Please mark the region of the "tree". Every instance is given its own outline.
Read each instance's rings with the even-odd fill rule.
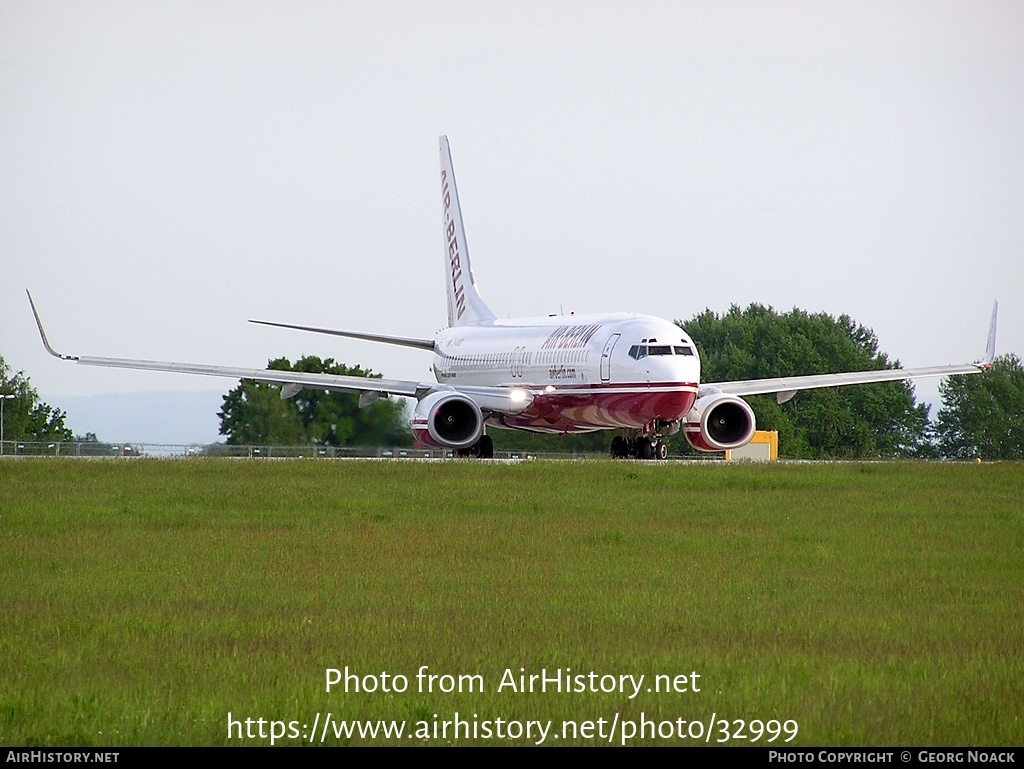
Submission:
[[[1024,366],[1017,355],[1005,355],[995,359],[990,370],[977,375],[948,378],[938,386],[942,403],[937,416],[935,429],[940,455],[955,459],[1024,459]]]
[[[38,392],[32,387],[27,376],[22,371],[14,372],[0,355],[0,395],[14,395],[14,398],[6,399],[3,406],[3,440],[21,440],[55,442],[73,440],[73,432],[65,426],[66,413],[39,400]]]
[[[688,321],[676,321],[689,333],[700,351],[702,366],[701,382],[740,380],[896,368],[898,364],[879,351],[875,333],[842,314],[838,319],[824,313],[812,314],[796,309],[781,315],[771,308],[753,303],[744,310],[734,305],[721,317],[708,309]],[[780,452],[789,457],[812,458],[894,457],[917,456],[927,451],[928,406],[916,403],[912,387],[906,381],[804,391],[780,406],[772,395],[746,398],[755,414],[759,429],[779,431]]]
[[[410,445],[411,437],[406,426],[404,406],[398,402],[382,399],[363,409],[358,408],[358,395],[304,388],[292,399],[282,400],[280,387],[243,379],[239,385],[224,396],[224,404],[219,415],[221,419],[220,433],[227,436],[228,444],[315,445],[336,446],[369,445]],[[315,356],[304,356],[293,365],[286,357],[270,360],[268,368],[275,370],[323,373],[349,376],[380,377],[359,367],[348,367],[329,358],[323,360]]]

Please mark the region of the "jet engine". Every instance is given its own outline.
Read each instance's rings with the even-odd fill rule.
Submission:
[[[706,395],[698,399],[685,418],[685,436],[690,445],[701,451],[720,451],[739,448],[749,443],[755,433],[755,416],[747,403],[738,397],[718,392]]]
[[[476,444],[483,432],[484,418],[480,408],[472,399],[460,393],[448,391],[439,391],[431,394],[419,401],[414,411],[411,424],[415,439],[422,444],[441,448],[460,449],[469,448]]]

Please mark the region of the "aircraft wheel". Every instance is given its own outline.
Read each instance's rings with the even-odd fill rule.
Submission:
[[[626,439],[620,435],[613,438],[611,445],[611,454],[612,458],[622,458],[628,456],[628,445]]]
[[[652,459],[654,456],[654,446],[649,438],[639,438],[637,441],[637,458],[645,460]]]
[[[667,459],[668,453],[667,445],[659,440],[654,447],[654,453],[655,457],[659,460],[663,460]]]
[[[476,443],[477,455],[480,458],[489,459],[493,458],[493,439],[487,435],[482,435],[477,444]]]

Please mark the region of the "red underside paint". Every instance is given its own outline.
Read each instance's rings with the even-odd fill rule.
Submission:
[[[533,405],[521,414],[512,416],[493,416],[489,422],[520,429],[562,433],[590,432],[599,429],[640,429],[656,421],[676,422],[688,414],[696,399],[697,383],[664,383],[650,385],[641,383],[570,385],[557,388],[554,392],[534,391]],[[426,446],[438,446],[429,434],[425,420],[418,420],[411,425],[415,441]]]
[[[567,393],[560,392],[536,394],[531,408],[519,415],[503,417],[500,421],[506,426],[527,429],[538,429],[572,433],[614,428],[639,429],[654,421],[676,421],[684,417],[696,399],[696,384],[659,383],[653,387],[642,385],[593,385],[588,388],[581,387],[565,388],[576,391]]]

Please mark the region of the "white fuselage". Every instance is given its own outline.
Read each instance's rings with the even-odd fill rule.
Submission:
[[[438,334],[434,370],[438,383],[456,386],[517,386],[532,393],[533,405],[521,414],[490,417],[491,425],[560,433],[612,428],[642,429],[682,419],[695,401],[700,377],[700,361],[692,341],[682,329],[662,319],[642,315],[618,314],[594,316],[565,316],[504,320],[451,327]]]

